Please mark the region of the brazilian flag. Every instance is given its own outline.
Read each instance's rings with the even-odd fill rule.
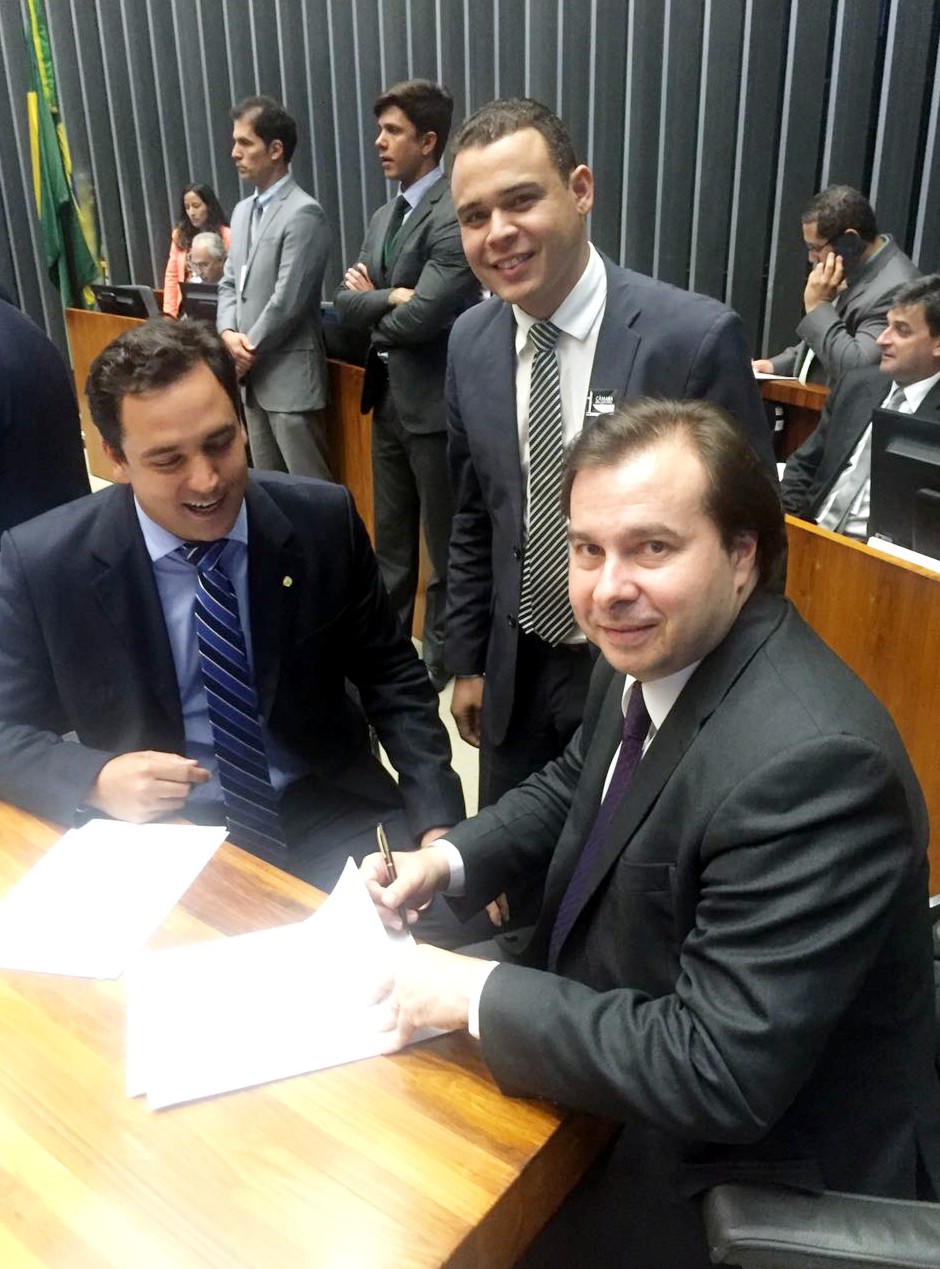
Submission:
[[[28,24],[26,35],[30,64],[30,89],[27,100],[34,194],[41,231],[43,251],[50,279],[59,290],[64,306],[92,307],[94,298],[87,285],[100,276],[101,271],[93,250],[95,236],[92,217],[80,208],[73,186],[71,160],[64,126],[60,115],[43,0],[27,0]]]

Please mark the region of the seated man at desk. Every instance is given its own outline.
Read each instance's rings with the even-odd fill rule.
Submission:
[[[570,517],[569,595],[580,626],[600,648],[581,727],[563,755],[426,850],[398,857],[398,880],[390,886],[379,857],[369,856],[361,870],[388,925],[441,890],[465,912],[474,912],[519,875],[545,874],[544,905],[530,942],[511,964],[417,946],[400,962],[388,1002],[389,1049],[422,1024],[470,1029],[503,1092],[538,1097],[621,1121],[624,1129],[520,1265],[703,1269],[710,1264],[697,1196],[729,1178],[898,1196],[936,1197],[940,1183],[940,1092],[935,1069],[926,807],[905,750],[887,712],[779,594],[786,537],[775,484],[730,418],[714,403],[646,399],[599,419],[576,440],[566,464],[565,505]]]
[[[375,824],[381,819],[407,844],[421,843],[463,815],[463,799],[433,690],[388,601],[368,538],[347,490],[324,482],[247,469],[245,428],[234,362],[216,335],[199,324],[157,322],[129,330],[98,355],[86,383],[90,406],[119,483],[6,533],[0,548],[0,797],[64,825],[86,810],[140,823],[178,814],[203,823],[227,823],[235,843],[324,888],[331,886],[348,853],[360,856],[374,844]],[[367,720],[373,726],[400,778],[397,785],[372,755]]]
[[[886,314],[896,288],[918,275],[918,270],[890,236],[879,233],[874,211],[865,196],[850,186],[833,185],[817,194],[802,212],[803,236],[811,268],[803,293],[805,315],[797,327],[798,343],[769,358],[754,360],[754,372],[797,377],[804,382],[832,385],[849,369],[878,362],[877,339],[886,324]]]
[[[864,540],[868,537],[872,421],[873,409],[882,406],[940,421],[940,274],[917,278],[897,291],[885,330],[876,340],[881,356],[880,365],[850,371],[829,396],[818,427],[787,462],[780,491],[785,510],[834,531]]]
[[[192,242],[189,255],[190,267],[201,283],[218,284],[222,277],[227,256],[224,242],[218,233],[206,232],[195,235]]]

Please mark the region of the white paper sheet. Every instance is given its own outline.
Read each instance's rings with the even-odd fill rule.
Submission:
[[[413,943],[411,936],[387,932],[351,858],[328,900],[306,921],[274,929],[185,947],[144,953],[128,973],[127,1088],[130,1097],[144,1093],[152,1110],[375,1055],[383,1048],[379,1023],[385,1008],[376,1002],[402,948]]]
[[[194,881],[226,836],[226,828],[151,824],[137,825],[109,820],[92,820],[61,837],[0,902],[0,968],[26,970],[103,979],[118,977]]]

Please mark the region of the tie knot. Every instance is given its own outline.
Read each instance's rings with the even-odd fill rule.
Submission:
[[[542,320],[534,323],[530,328],[528,336],[538,353],[553,349],[562,331],[550,321]]]
[[[897,411],[902,410],[907,401],[905,389],[899,386],[892,391],[887,404],[887,408]]]
[[[643,741],[648,733],[651,723],[651,719],[646,706],[641,684],[634,681],[624,718],[623,733],[623,740]]]
[[[202,571],[210,571],[218,566],[220,557],[229,539],[223,538],[215,541],[199,542],[188,542],[177,549],[177,554],[187,562]]]

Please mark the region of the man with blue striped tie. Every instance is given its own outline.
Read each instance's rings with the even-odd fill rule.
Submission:
[[[234,842],[323,887],[331,886],[348,854],[360,856],[372,847],[379,819],[404,846],[428,841],[463,815],[463,800],[432,688],[388,601],[368,539],[346,488],[274,472],[248,472],[242,411],[234,363],[216,336],[197,324],[157,322],[130,330],[105,349],[92,367],[87,388],[93,416],[114,465],[116,485],[21,527],[4,538],[0,571],[0,796],[64,824],[85,808],[139,823],[178,813],[201,822],[226,822]],[[400,777],[397,784],[375,759],[368,740],[371,722]]]

